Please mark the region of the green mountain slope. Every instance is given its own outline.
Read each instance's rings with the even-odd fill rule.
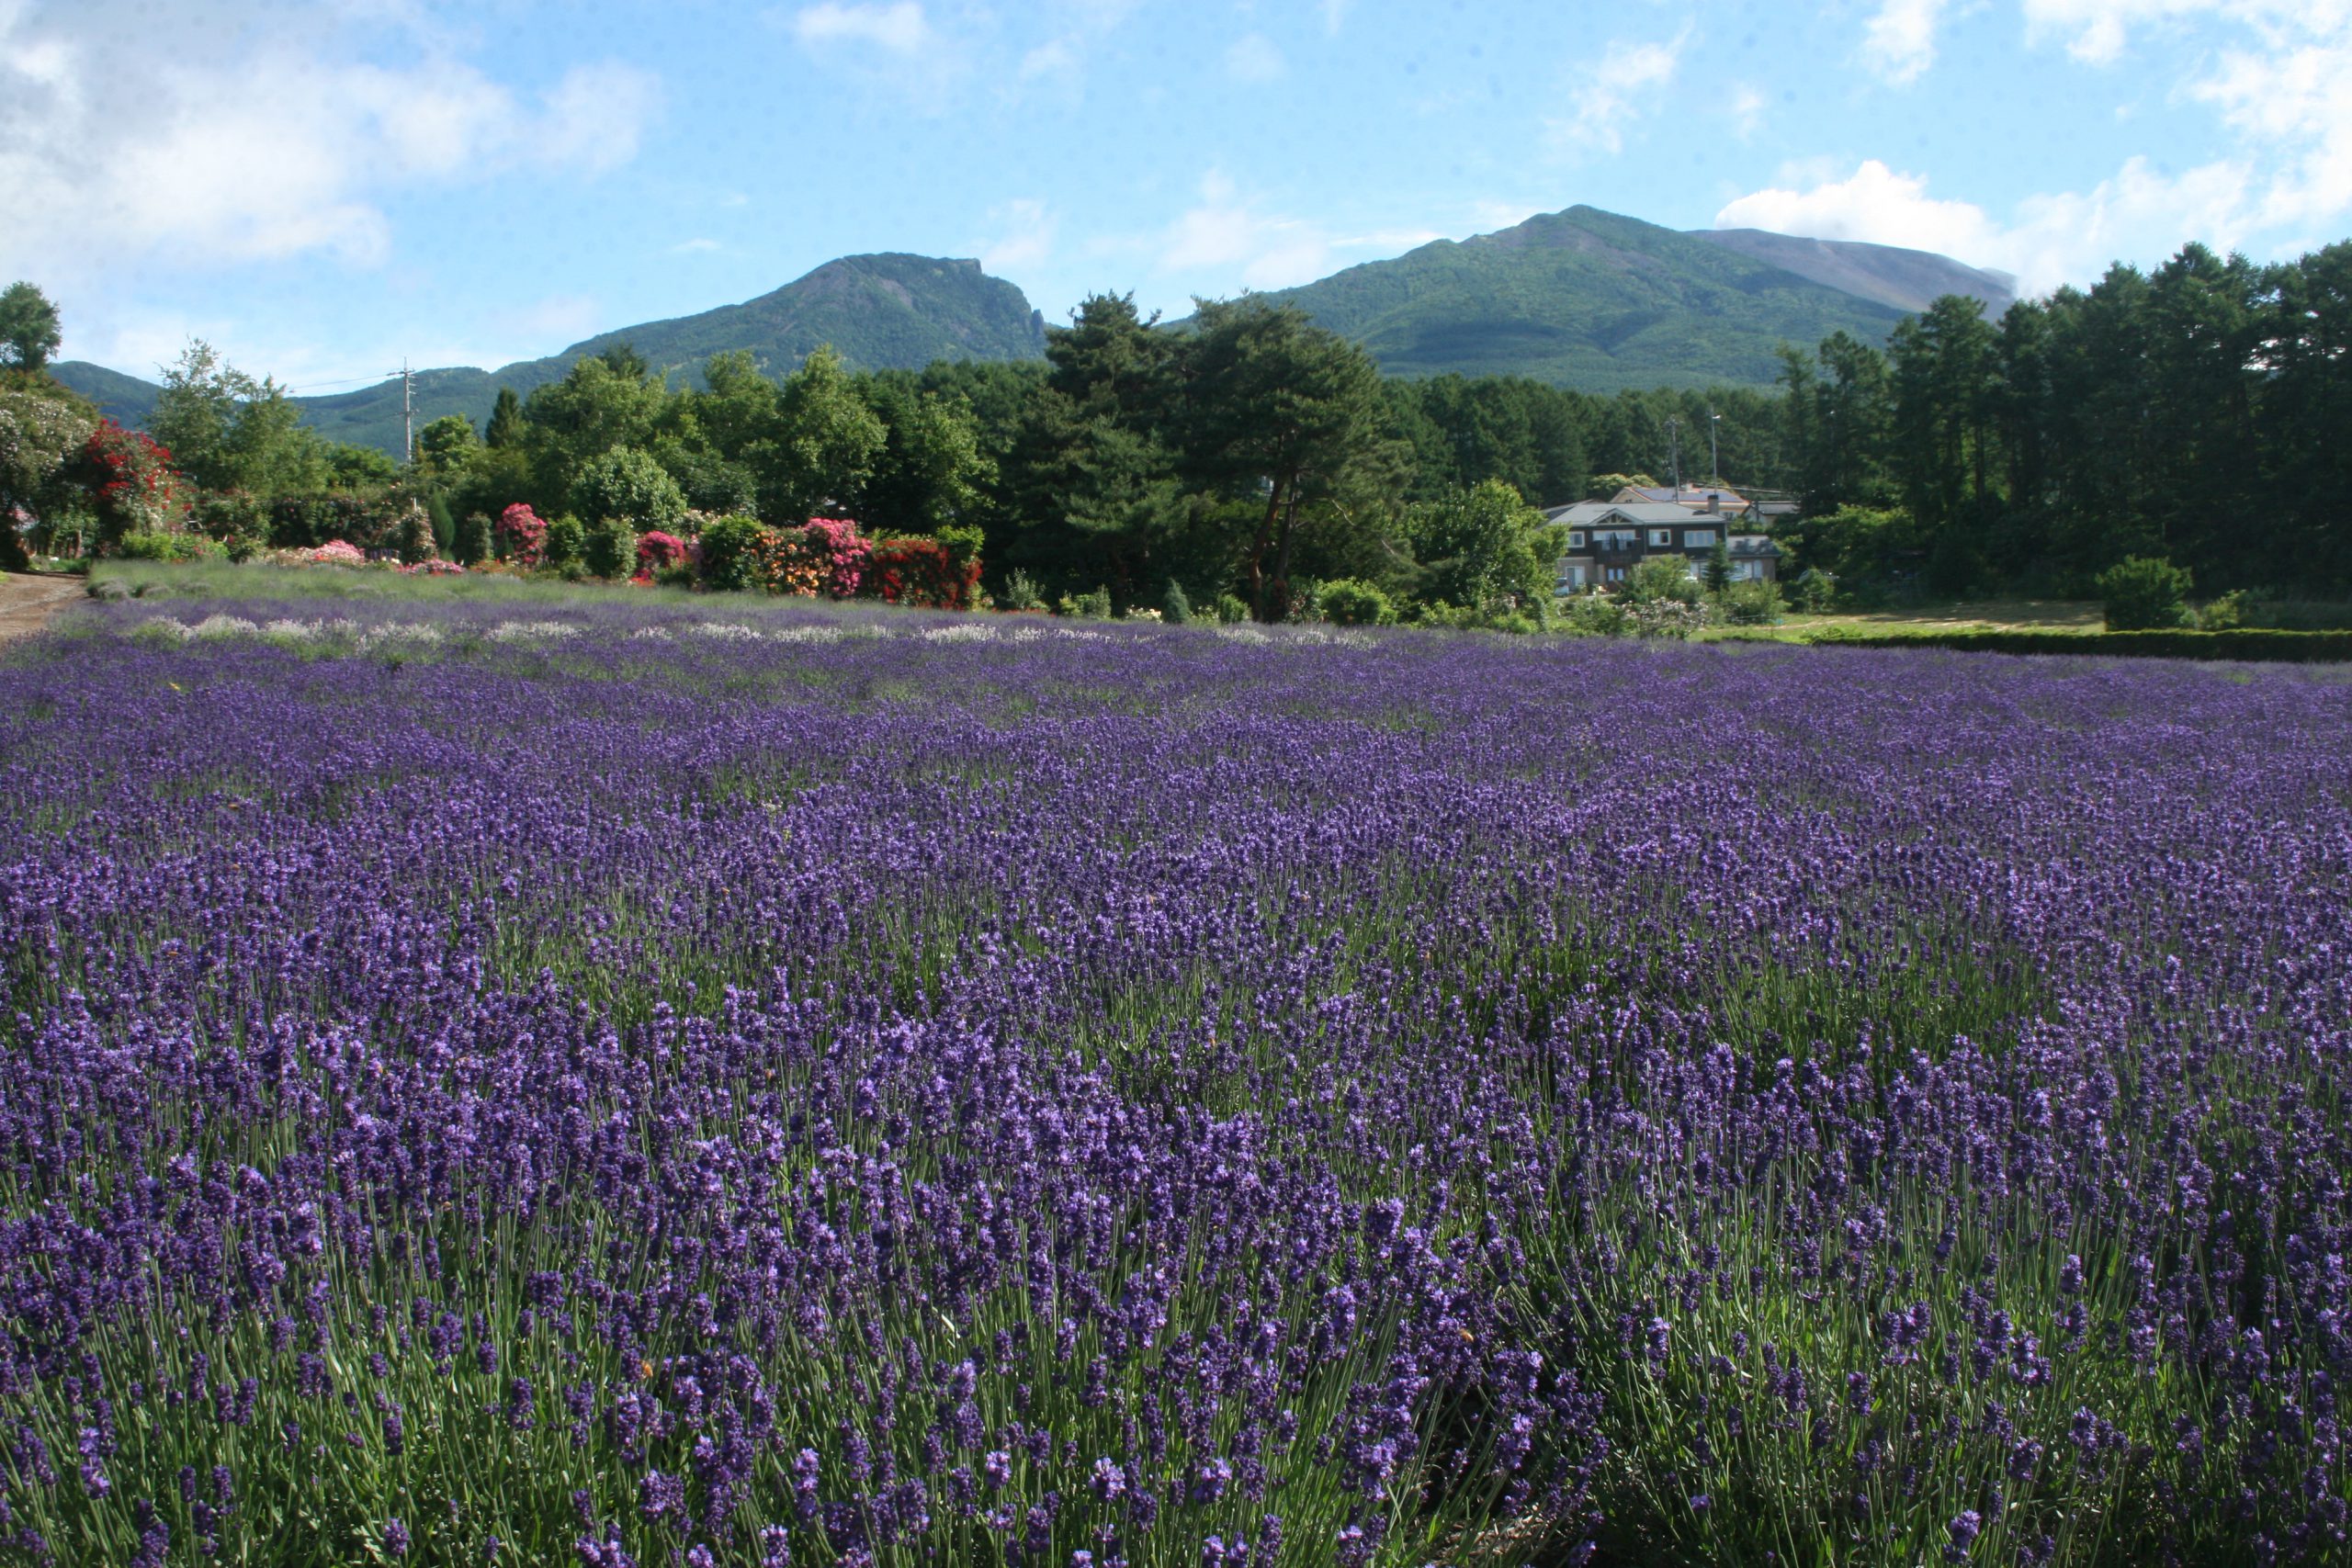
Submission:
[[[1782,341],[1809,346],[1837,329],[1881,344],[1905,310],[1807,279],[1779,265],[1663,227],[1577,206],[1464,242],[1436,241],[1396,258],[1357,265],[1314,283],[1269,295],[1304,307],[1319,324],[1365,342],[1389,373],[1405,376],[1511,374],[1599,393],[1632,388],[1770,384],[1778,367],[1774,351]]]
[[[788,372],[820,344],[830,344],[854,369],[918,368],[937,359],[1011,360],[1037,357],[1044,349],[1044,322],[1015,284],[983,274],[978,261],[888,254],[840,258],[767,295],[699,314],[627,327],[585,340],[544,359],[518,362],[498,369],[447,368],[421,371],[413,378],[416,425],[453,412],[484,423],[502,385],[524,393],[563,376],[576,360],[624,342],[676,382],[695,378],[702,362],[721,350],[745,349],[770,375]],[[309,425],[329,437],[400,453],[402,441],[401,386],[396,378],[353,393],[294,399]],[[157,389],[151,384],[78,360],[52,367],[52,374],[127,424],[144,423]]]
[[[70,361],[50,365],[47,369],[54,379],[92,401],[102,414],[129,428],[141,428],[149,422],[160,388],[155,384],[87,362]]]
[[[1689,231],[1690,237],[1729,249],[1823,285],[1908,311],[1922,310],[1945,293],[1978,299],[1984,306],[1987,319],[1997,318],[2015,299],[2016,279],[2008,274],[1972,267],[1938,254],[1874,243],[1809,239],[1747,228]]]

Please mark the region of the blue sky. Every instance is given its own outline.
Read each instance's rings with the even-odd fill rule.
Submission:
[[[1684,229],[1731,223],[1918,246],[2018,274],[2030,290],[2092,280],[2114,258],[2154,264],[2191,238],[2267,259],[2352,232],[2352,0],[1860,0],[1847,4],[1547,4],[1504,0],[786,0],[775,4],[371,0],[0,0],[0,280],[32,277],[62,307],[68,355],[151,376],[193,333],[299,389],[334,389],[399,365],[497,364],[548,354],[595,331],[754,297],[839,254],[881,249],[979,257],[1057,321],[1091,290],[1133,291],[1144,305],[1178,314],[1191,297],[1281,286],[1581,202]]]

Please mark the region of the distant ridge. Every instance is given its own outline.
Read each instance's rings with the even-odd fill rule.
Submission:
[[[1935,253],[1863,243],[1810,239],[1752,229],[1688,231],[1691,237],[1732,250],[1830,288],[1911,312],[1922,310],[1944,294],[1958,294],[1980,299],[1989,319],[1999,316],[2016,298],[2016,277],[2007,273],[1973,267]]]
[[[492,371],[468,367],[429,369],[414,377],[418,424],[451,412],[485,423],[502,385],[524,393],[564,376],[576,360],[626,342],[675,384],[698,378],[700,366],[714,353],[742,348],[772,376],[789,372],[820,344],[829,344],[856,369],[918,368],[937,359],[1012,360],[1038,357],[1044,351],[1044,320],[1015,284],[985,275],[978,261],[881,253],[834,259],[785,287],[742,303],[599,333],[545,358],[517,362]],[[350,393],[293,399],[307,424],[331,438],[400,452],[402,439],[401,389],[397,378]],[[125,424],[143,424],[151,414],[158,387],[86,362],[74,361],[52,367],[52,374]]]
[[[1516,375],[1599,393],[1653,387],[1769,386],[1779,369],[1777,350],[1783,342],[1809,345],[1838,330],[1881,344],[1907,310],[1883,299],[1817,279],[1731,246],[1581,205],[1458,243],[1440,240],[1390,260],[1368,263],[1271,297],[1297,303],[1324,326],[1363,341],[1391,374],[1418,378],[1449,373]],[[1857,282],[1870,269],[1856,262]]]
[[[1896,322],[1945,292],[1970,295],[1996,315],[2013,299],[2015,279],[1928,252],[1849,242],[1817,241],[1753,230],[1676,231],[1580,205],[1460,242],[1440,241],[1267,297],[1297,303],[1322,325],[1364,343],[1390,375],[1514,374],[1587,391],[1772,384],[1782,342],[1809,346],[1838,330],[1882,344]],[[1045,351],[1045,320],[1015,284],[986,275],[977,261],[890,253],[841,257],[766,295],[695,314],[604,332],[548,356],[495,369],[436,368],[414,378],[418,424],[450,412],[484,423],[502,385],[524,393],[563,376],[577,359],[625,342],[677,384],[695,379],[711,354],[742,349],[769,375],[789,372],[820,343],[830,343],[854,369],[918,368],[939,358],[1005,361],[1036,358]],[[401,385],[394,380],[353,392],[293,400],[309,425],[332,438],[400,451]],[[78,360],[55,366],[52,373],[127,425],[147,423],[159,388],[135,378]]]

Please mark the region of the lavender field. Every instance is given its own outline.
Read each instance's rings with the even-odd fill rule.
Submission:
[[[651,598],[587,604],[136,602],[94,607],[0,659],[0,1562],[27,1563],[1120,1564],[2346,1562],[2352,1366],[2352,682],[2334,671],[1763,647],[1680,647],[821,612]]]

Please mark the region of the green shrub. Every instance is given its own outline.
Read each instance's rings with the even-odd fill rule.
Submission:
[[[1007,575],[1000,603],[1008,611],[1032,611],[1045,607],[1046,601],[1036,581],[1024,570],[1016,568]]]
[[[1696,606],[1702,597],[1702,585],[1690,573],[1688,558],[1679,554],[1646,557],[1630,570],[1623,590],[1627,602],[1637,604],[1664,601]]]
[[[469,567],[477,565],[492,554],[492,529],[491,520],[483,513],[472,512],[468,513],[458,525],[452,550],[453,558]]]
[[[2190,572],[2159,558],[2131,557],[2101,572],[2096,581],[2097,590],[2105,605],[2105,626],[2110,631],[2161,629],[2181,626],[2188,620],[2187,601],[2192,583]]]
[[[542,559],[548,565],[559,568],[582,563],[586,541],[585,528],[578,517],[567,513],[547,523]]]
[[[682,525],[688,507],[684,491],[650,453],[626,446],[614,448],[589,461],[572,482],[571,498],[575,508],[590,521],[624,520],[636,531],[674,531]]]
[[[2242,592],[2233,591],[2207,603],[2195,612],[2194,622],[2199,630],[2222,631],[2237,629],[2245,624],[2245,596]]]
[[[198,531],[221,545],[222,552],[232,561],[244,561],[268,546],[270,526],[268,509],[255,497],[243,491],[207,493],[197,502],[190,518]]]
[[[1781,620],[1785,607],[1776,584],[1767,581],[1752,580],[1733,583],[1720,594],[1719,599],[1724,618],[1733,626],[1774,626]]]
[[[1801,573],[1794,582],[1795,601],[1799,608],[1808,614],[1823,614],[1833,607],[1837,598],[1836,581],[1832,573],[1813,567]]]
[[[436,551],[432,515],[423,505],[412,501],[401,514],[396,526],[394,543],[401,560],[405,563],[413,563],[432,558]]]
[[[1065,616],[1076,618],[1107,620],[1113,616],[1113,602],[1107,588],[1099,587],[1092,592],[1076,596],[1064,595],[1059,604],[1058,613]]]
[[[625,517],[610,516],[598,521],[586,531],[581,559],[588,573],[598,578],[615,579],[628,576],[635,570],[639,533]]]
[[[741,592],[758,591],[765,585],[760,547],[766,531],[762,524],[751,516],[736,515],[715,519],[705,525],[700,536],[702,580],[707,586],[720,591]]]
[[[1606,593],[1590,592],[1573,595],[1565,602],[1564,617],[1568,630],[1577,635],[1611,637],[1626,636],[1631,630],[1631,621],[1624,604]]]
[[[1181,582],[1171,581],[1163,595],[1161,606],[1161,616],[1169,624],[1185,624],[1193,618],[1191,604]]]
[[[1340,579],[1321,584],[1319,604],[1323,618],[1341,626],[1381,626],[1394,624],[1397,616],[1393,603],[1377,585],[1357,579]]]
[[[1228,592],[1219,595],[1216,605],[1216,615],[1219,623],[1230,625],[1248,621],[1250,617],[1250,606],[1238,596]]]
[[[223,553],[219,546],[198,535],[143,531],[124,534],[116,544],[115,553],[123,559],[164,562],[187,562],[218,558]]]
[[[960,571],[980,561],[985,541],[985,533],[978,525],[951,524],[938,527],[932,536],[946,551],[953,566]]]
[[[456,525],[446,499],[437,492],[427,497],[425,506],[436,551],[446,557],[453,554],[456,538]]]

